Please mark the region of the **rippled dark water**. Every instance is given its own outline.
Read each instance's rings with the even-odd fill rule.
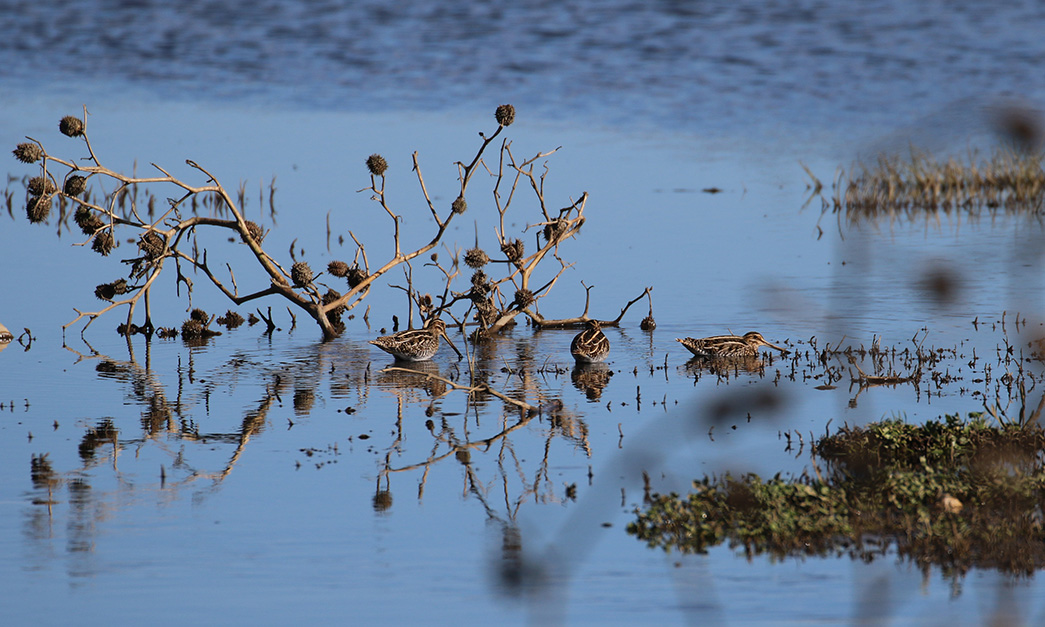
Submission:
[[[315,328],[271,301],[282,328],[270,338],[247,326],[195,347],[176,342],[128,343],[111,332],[122,313],[61,334],[73,308],[94,305],[94,287],[127,269],[55,237],[56,224],[28,225],[15,194],[13,218],[0,217],[0,321],[37,336],[30,349],[13,343],[0,354],[0,583],[14,623],[101,622],[103,616],[138,622],[517,623],[544,618],[570,623],[842,623],[858,618],[909,623],[1040,616],[1041,583],[977,571],[958,581],[895,563],[745,560],[726,547],[688,558],[651,551],[622,531],[642,501],[642,470],[649,471],[655,489],[685,491],[698,475],[735,470],[801,472],[809,457],[785,450],[781,432],[822,433],[827,421],[860,423],[895,414],[914,420],[979,409],[1002,389],[981,365],[1042,329],[1042,226],[1034,216],[958,214],[850,225],[820,215],[799,160],[827,183],[860,152],[915,143],[961,150],[989,135],[1003,107],[1038,108],[1045,99],[1045,8],[1036,3],[689,3],[685,2],[467,3],[192,3],[185,6],[144,2],[0,3],[0,146],[12,146],[29,134],[65,157],[80,146],[57,135],[56,120],[88,104],[92,139],[105,161],[125,172],[153,161],[187,177],[186,157],[207,165],[230,188],[245,180],[248,213],[272,229],[266,244],[284,261],[293,242],[316,268],[353,253],[335,237],[352,229],[379,256],[388,252],[388,219],[357,190],[368,185],[362,159],[379,151],[391,161],[390,184],[408,236],[422,238],[430,225],[409,165],[418,150],[430,191],[440,207],[456,195],[456,160],[468,157],[497,104],[513,102],[519,115],[509,134],[519,155],[564,146],[548,163],[552,206],[589,191],[588,224],[562,255],[576,264],[541,306],[550,315],[576,315],[591,284],[593,314],[607,318],[652,284],[657,331],[638,330],[645,302],[611,336],[610,377],[575,374],[567,352],[572,332],[516,330],[483,355],[493,386],[562,412],[520,424],[517,412],[487,398],[478,405],[409,374],[380,372],[390,361],[366,342],[404,308],[400,293],[384,284],[370,298],[372,329],[356,319],[338,342],[321,344]],[[816,342],[913,346],[916,340],[952,352],[950,384],[903,387],[818,389],[824,372],[773,362],[766,372],[719,377],[692,367],[674,337],[752,330],[804,351]],[[785,409],[705,423],[704,410],[767,388],[780,393]],[[469,198],[470,210],[447,241],[466,247],[493,232],[489,206]],[[923,286],[929,272],[941,266],[960,276],[955,302],[939,303]],[[162,324],[177,325],[186,314],[172,281],[156,296]],[[218,314],[230,306],[198,277],[193,304]],[[279,212],[273,220],[253,198],[275,177]],[[533,572],[521,566],[552,567],[551,584],[526,597]],[[461,366],[445,351],[432,364],[441,376],[461,377]],[[46,453],[57,478],[31,474],[31,459]],[[6,160],[11,190],[32,168]],[[518,230],[533,221],[528,208],[512,215]],[[258,277],[236,268],[243,288]],[[418,281],[440,282],[418,266]]]
[[[163,2],[4,3],[0,58],[7,89],[30,90],[45,85],[78,90],[96,85],[127,86],[167,98],[244,100],[262,106],[353,111],[450,109],[510,101],[551,120],[681,130],[714,136],[785,131],[786,135],[835,134],[850,140],[948,108],[955,102],[967,100],[971,109],[1004,94],[1043,102],[1045,93],[1040,74],[1045,56],[1040,36],[1045,10],[1039,3],[926,2],[874,1],[855,8],[844,3],[808,0],[791,2],[532,2],[528,3],[370,2],[199,2],[176,6]],[[977,122],[963,106],[945,124],[963,127]]]

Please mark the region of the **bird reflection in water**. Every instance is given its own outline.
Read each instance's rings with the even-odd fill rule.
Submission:
[[[579,363],[571,370],[571,381],[576,388],[585,394],[588,400],[594,402],[600,400],[603,391],[608,384],[614,372],[604,363]]]
[[[420,389],[434,396],[443,396],[447,391],[447,383],[437,378],[442,376],[438,364],[430,360],[411,362],[397,361],[392,368],[381,370],[378,374],[377,383],[384,387],[406,389]]]

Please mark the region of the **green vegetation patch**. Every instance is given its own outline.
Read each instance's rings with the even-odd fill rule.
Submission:
[[[698,554],[725,542],[751,556],[764,554],[779,559],[804,556],[847,555],[869,561],[886,554],[893,546],[899,555],[926,567],[934,564],[959,575],[974,567],[996,569],[1013,574],[1029,574],[1045,565],[1045,531],[1043,527],[1045,476],[1042,465],[1045,433],[1038,425],[993,424],[974,413],[965,419],[953,415],[918,426],[892,419],[860,427],[844,427],[813,444],[813,476],[763,479],[757,475],[706,477],[694,483],[694,491],[687,496],[652,494],[627,530],[652,546]]]

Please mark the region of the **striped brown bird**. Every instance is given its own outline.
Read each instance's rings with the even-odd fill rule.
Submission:
[[[571,343],[571,353],[578,363],[595,363],[603,361],[608,356],[610,349],[610,344],[608,339],[602,331],[599,322],[595,320],[589,320],[586,329],[577,335]]]
[[[429,321],[424,328],[407,330],[387,336],[383,336],[369,342],[384,351],[391,354],[398,360],[413,362],[429,360],[438,350],[440,337],[444,338],[461,359],[462,355],[446,333],[446,324],[440,319],[436,318]]]
[[[759,348],[763,346],[786,352],[784,348],[768,342],[760,333],[752,331],[742,336],[732,335],[721,335],[697,339],[691,338],[675,338],[695,356],[711,359],[746,357],[752,357],[758,355]]]

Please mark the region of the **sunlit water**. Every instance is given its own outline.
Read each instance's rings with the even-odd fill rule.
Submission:
[[[19,20],[0,26],[4,81],[0,137],[10,148],[30,134],[59,156],[82,157],[82,145],[57,134],[57,119],[88,103],[90,134],[101,159],[116,169],[145,171],[151,161],[191,179],[183,160],[193,158],[232,188],[246,180],[248,215],[271,228],[266,247],[283,260],[294,239],[314,269],[354,251],[336,238],[351,228],[379,259],[390,252],[389,218],[366,197],[365,156],[378,151],[390,160],[389,187],[409,238],[423,242],[431,223],[410,167],[416,149],[434,202],[446,207],[456,193],[456,161],[470,158],[501,101],[517,105],[517,122],[507,130],[517,157],[563,146],[548,160],[547,198],[557,208],[589,191],[588,223],[560,253],[574,265],[539,307],[549,317],[579,315],[589,284],[592,315],[607,319],[652,285],[656,332],[638,329],[648,303],[640,300],[610,335],[612,376],[600,391],[575,384],[567,348],[574,332],[515,329],[483,356],[493,386],[537,404],[561,400],[562,413],[529,418],[493,399],[474,409],[463,394],[381,371],[391,360],[366,342],[404,312],[402,293],[382,285],[368,298],[370,329],[357,314],[342,339],[323,345],[313,324],[269,300],[280,329],[270,337],[246,325],[195,348],[178,341],[126,342],[112,331],[122,314],[103,317],[80,338],[81,324],[61,333],[76,308],[95,308],[94,286],[122,276],[128,243],[106,260],[55,235],[56,225],[27,225],[18,195],[0,230],[0,320],[16,333],[31,327],[33,345],[11,344],[0,355],[0,561],[4,614],[15,624],[80,620],[135,622],[522,622],[532,617],[590,623],[844,621],[860,616],[914,622],[977,622],[1000,607],[1027,623],[1039,616],[1040,585],[974,571],[955,588],[935,570],[927,579],[909,565],[823,560],[747,562],[723,546],[702,557],[664,556],[623,533],[641,499],[643,470],[656,490],[687,490],[690,479],[720,471],[803,472],[809,450],[787,449],[782,432],[822,435],[828,421],[860,423],[895,414],[914,420],[979,409],[996,391],[968,361],[1040,335],[1042,225],[1021,215],[841,226],[810,194],[800,160],[826,183],[862,151],[914,141],[952,148],[983,140],[1002,95],[1041,102],[1041,7],[879,4],[859,12],[819,2],[771,8],[741,3],[706,11],[674,3],[519,6],[417,4],[412,7],[209,4],[185,12],[147,3],[120,10],[100,3],[57,22],[55,6],[1,7]],[[826,344],[953,347],[953,385],[858,389],[847,374],[829,391],[778,359],[760,375],[695,376],[675,338],[752,330],[801,350]],[[489,183],[478,181],[467,212],[445,240],[464,248],[493,238]],[[782,393],[783,410],[708,422],[704,408],[764,385]],[[942,305],[920,286],[934,267],[952,268],[960,279],[957,299]],[[158,324],[178,326],[186,308],[168,277],[155,295]],[[31,483],[30,459],[45,452],[60,479],[49,490]],[[198,275],[192,304],[218,314],[230,306]],[[433,362],[442,376],[467,382],[467,367],[444,348]],[[522,563],[547,569],[520,589],[498,574]],[[257,280],[236,246],[212,243],[234,257],[242,289]],[[256,198],[276,177],[276,219]],[[116,443],[85,437],[107,419],[117,431]],[[538,219],[523,202],[512,216],[519,230]],[[439,276],[417,266],[415,278],[438,290]],[[17,179],[33,170],[9,160],[4,170]]]

